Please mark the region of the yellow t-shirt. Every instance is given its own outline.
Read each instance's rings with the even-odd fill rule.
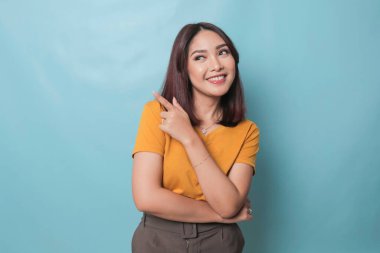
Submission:
[[[154,152],[163,156],[163,187],[179,194],[198,200],[205,200],[195,172],[188,158],[185,150],[181,143],[164,132],[159,127],[161,120],[160,113],[162,109],[160,105],[157,101],[151,101],[145,104],[137,134],[136,141],[132,156],[136,153],[141,151]],[[206,146],[210,154],[222,171],[227,175],[234,163],[244,163],[253,167],[255,172],[255,167],[256,155],[259,149],[259,130],[255,123],[248,120],[244,120],[234,127],[219,126],[210,132],[205,137],[198,128],[195,128],[197,132]]]

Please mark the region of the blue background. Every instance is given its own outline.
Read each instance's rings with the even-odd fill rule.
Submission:
[[[208,21],[220,26],[233,40],[241,55],[240,71],[244,82],[250,119],[256,122],[261,130],[261,149],[250,196],[255,210],[255,221],[241,225],[246,237],[246,253],[380,252],[380,133],[380,70],[380,2],[375,0],[332,0],[183,1],[133,1],[112,0],[20,1],[0,0],[0,253],[37,253],[130,252],[131,237],[141,215],[134,207],[131,190],[131,153],[143,103],[152,99],[151,92],[161,87],[174,38],[181,27],[190,22]]]

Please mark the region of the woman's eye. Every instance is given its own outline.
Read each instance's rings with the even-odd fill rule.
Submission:
[[[204,59],[206,57],[199,55],[201,56],[197,56],[193,59],[197,61],[200,60]]]
[[[230,53],[231,52],[227,49],[223,49],[219,51],[219,55],[226,55]]]

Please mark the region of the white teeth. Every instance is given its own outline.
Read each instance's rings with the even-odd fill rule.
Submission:
[[[208,79],[211,81],[216,81],[224,79],[225,76],[223,75],[215,77]]]

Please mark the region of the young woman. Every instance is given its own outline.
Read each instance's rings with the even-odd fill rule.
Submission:
[[[253,122],[245,119],[245,107],[242,87],[238,69],[239,56],[230,38],[219,28],[209,23],[198,23],[184,26],[176,37],[172,50],[162,94],[154,93],[155,100],[148,102],[144,107],[133,152],[133,171],[132,184],[134,200],[138,210],[145,213],[133,236],[132,243],[132,253],[170,253],[187,252],[227,253],[243,252],[244,238],[236,222],[246,221],[252,219],[252,210],[247,196],[255,169],[255,161],[259,146],[259,130]]]

